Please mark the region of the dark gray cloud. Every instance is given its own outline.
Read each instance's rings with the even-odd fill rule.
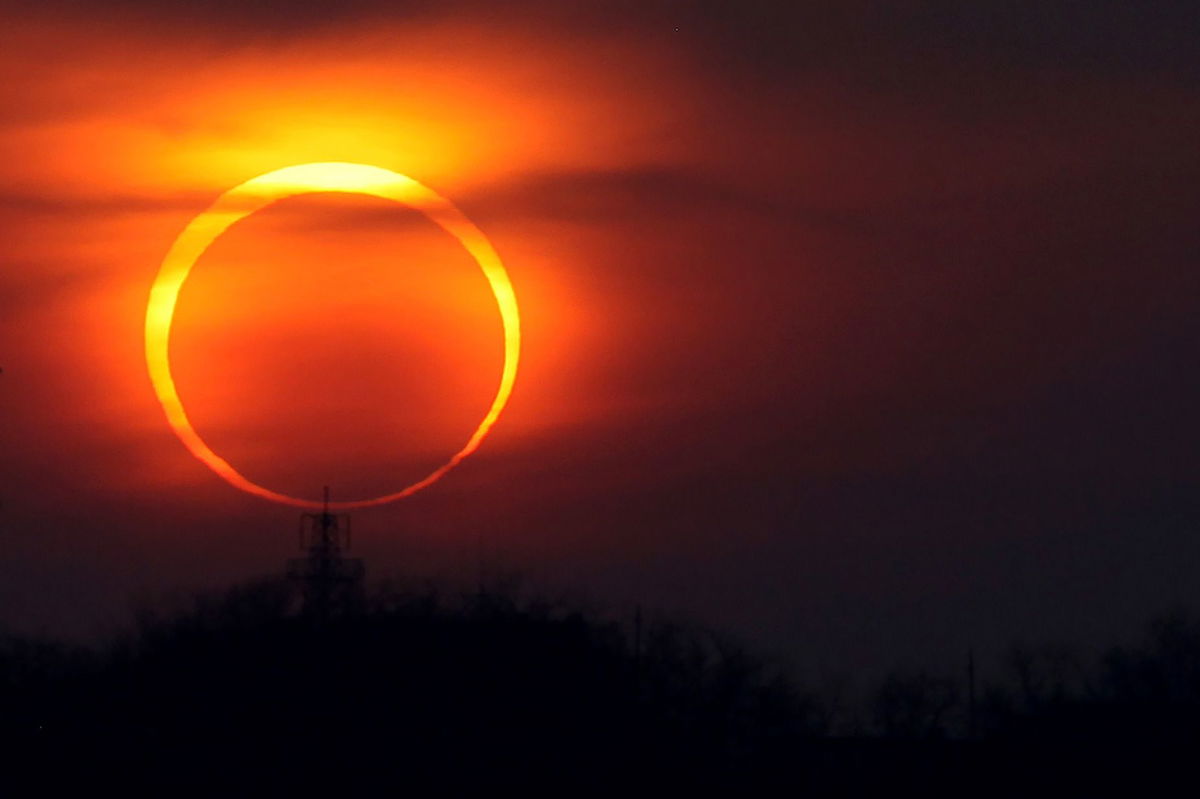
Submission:
[[[880,0],[849,0],[837,3],[746,0],[734,3],[717,0],[602,0],[598,2],[564,3],[553,0],[522,0],[502,4],[472,0],[346,0],[336,3],[319,0],[220,0],[203,4],[176,0],[111,0],[102,4],[77,0],[53,0],[42,13],[169,26],[196,26],[199,30],[220,31],[235,40],[269,39],[358,25],[455,21],[500,28],[541,28],[582,35],[626,35],[661,39],[665,47],[682,40],[713,65],[742,65],[787,77],[801,71],[866,71],[881,81],[931,68],[986,66],[997,68],[1078,68],[1110,73],[1152,71],[1196,78],[1199,70],[1194,43],[1200,33],[1200,8],[1185,0],[1151,0],[1135,3],[1112,0],[984,0],[968,3],[944,0],[897,3]]]

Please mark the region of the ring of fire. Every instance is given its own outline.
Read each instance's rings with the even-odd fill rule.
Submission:
[[[180,290],[196,260],[229,226],[278,200],[304,193],[335,192],[366,194],[394,201],[420,212],[455,238],[477,262],[488,282],[500,312],[504,336],[504,359],[499,386],[489,409],[465,445],[444,464],[424,478],[396,492],[369,499],[329,503],[330,508],[347,509],[384,504],[413,494],[432,484],[478,448],[506,404],[516,376],[520,345],[520,321],[514,290],[502,262],[484,234],[448,200],[411,178],[379,167],[341,162],[322,162],[287,167],[255,177],[225,192],[185,227],[166,254],[150,293],[145,322],[145,356],[152,384],[172,429],[193,455],[236,488],[273,501],[309,509],[319,509],[325,504],[272,491],[245,478],[208,446],[192,427],[176,390],[169,363],[170,330]]]

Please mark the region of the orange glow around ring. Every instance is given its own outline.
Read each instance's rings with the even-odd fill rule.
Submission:
[[[437,470],[399,491],[370,499],[329,503],[332,508],[350,509],[384,504],[410,495],[434,483],[476,449],[495,422],[509,398],[516,375],[520,345],[520,323],[515,294],[503,264],[485,235],[449,201],[411,178],[382,168],[352,163],[328,162],[290,166],[255,177],[223,193],[209,208],[194,218],[177,237],[164,259],[150,293],[145,324],[145,354],[150,377],[169,424],[192,454],[233,486],[266,499],[307,509],[320,509],[324,504],[272,491],[245,478],[215,452],[197,434],[186,415],[170,372],[169,341],[171,324],[180,291],[195,261],[229,226],[278,200],[300,194],[318,192],[340,192],[365,194],[392,200],[419,211],[458,240],[480,266],[498,303],[504,334],[504,361],[499,387],[488,411],[465,445]]]

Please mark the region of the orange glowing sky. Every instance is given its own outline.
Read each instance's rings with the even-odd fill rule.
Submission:
[[[586,414],[589,400],[571,396],[555,370],[567,356],[582,362],[601,335],[580,322],[589,315],[581,288],[564,279],[573,264],[521,228],[540,223],[516,202],[487,205],[495,189],[537,175],[608,169],[659,159],[663,111],[647,96],[637,109],[599,60],[564,44],[524,55],[519,41],[462,25],[406,29],[404,59],[394,58],[394,31],[342,31],[279,48],[221,50],[205,43],[163,42],[153,30],[120,34],[121,46],[91,32],[30,25],[7,56],[14,61],[68,38],[67,58],[47,66],[35,91],[17,87],[18,99],[46,109],[0,138],[12,192],[42,199],[16,245],[38,261],[41,281],[56,272],[79,287],[55,299],[72,318],[70,347],[56,352],[103,392],[87,399],[85,414],[98,429],[152,435],[154,425],[128,336],[131,311],[175,233],[219,193],[257,174],[286,165],[331,159],[381,165],[420,178],[476,214],[516,265],[535,338],[527,359],[529,392],[517,398],[512,431],[550,426],[572,405]],[[481,312],[487,284],[467,270],[459,247],[396,211],[349,199],[329,213],[298,200],[248,220],[205,255],[182,299],[177,338],[179,382],[198,427],[218,438],[233,463],[281,490],[311,496],[329,482],[336,496],[386,494],[426,473],[469,434],[495,384],[499,336],[493,313]],[[166,449],[138,445],[143,457],[102,478],[141,489],[148,482],[205,481]],[[658,69],[657,61],[614,42],[600,51],[634,69]],[[555,59],[555,75],[540,68],[546,57]],[[69,227],[53,209],[70,208]]]
[[[482,447],[435,486],[401,502],[355,514],[355,546],[375,574],[472,575],[482,562],[613,601],[677,609],[795,653],[811,640],[838,657],[877,651],[941,652],[987,625],[996,641],[1042,625],[1070,633],[1095,618],[1139,618],[1179,597],[1195,599],[1196,513],[1196,217],[1200,212],[1200,102],[1192,27],[1114,4],[927,3],[648,0],[586,3],[377,0],[189,4],[178,0],[50,1],[0,12],[0,530],[0,625],[89,631],[119,618],[131,593],[211,585],[276,570],[294,547],[295,511],[237,492],[187,452],[166,423],[144,365],[143,326],[150,285],[177,234],[222,193],[250,178],[293,164],[334,161],[378,165],[435,188],[485,233],[506,266],[521,305],[522,360],[510,402]],[[489,407],[503,361],[503,337],[487,282],[459,244],[418,213],[370,196],[317,194],[286,199],[239,222],[201,256],[181,293],[171,336],[171,370],[196,431],[251,481],[297,496],[376,497],[419,479],[457,452]]]

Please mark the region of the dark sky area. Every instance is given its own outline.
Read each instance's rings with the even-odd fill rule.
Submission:
[[[508,267],[523,313],[525,344],[513,399],[482,448],[442,481],[407,501],[354,513],[355,548],[373,574],[472,580],[479,569],[522,572],[538,586],[629,614],[634,604],[721,627],[810,671],[957,663],[968,646],[995,657],[1013,640],[1111,644],[1175,603],[1200,609],[1200,318],[1200,9],[1193,2],[981,2],[965,3],[550,3],[47,3],[34,11],[5,3],[0,48],[0,626],[86,638],[124,623],[132,601],[279,571],[294,552],[297,511],[237,492],[189,455],[164,421],[141,358],[148,289],[174,236],[221,192],[262,172],[305,161],[352,160],[407,173],[449,197],[486,232]],[[259,482],[315,497],[326,482],[342,497],[394,491],[457,450],[494,390],[501,334],[483,280],[455,246],[396,210],[349,202],[262,211],[214,245],[183,292],[172,347],[181,393],[202,435]]]

